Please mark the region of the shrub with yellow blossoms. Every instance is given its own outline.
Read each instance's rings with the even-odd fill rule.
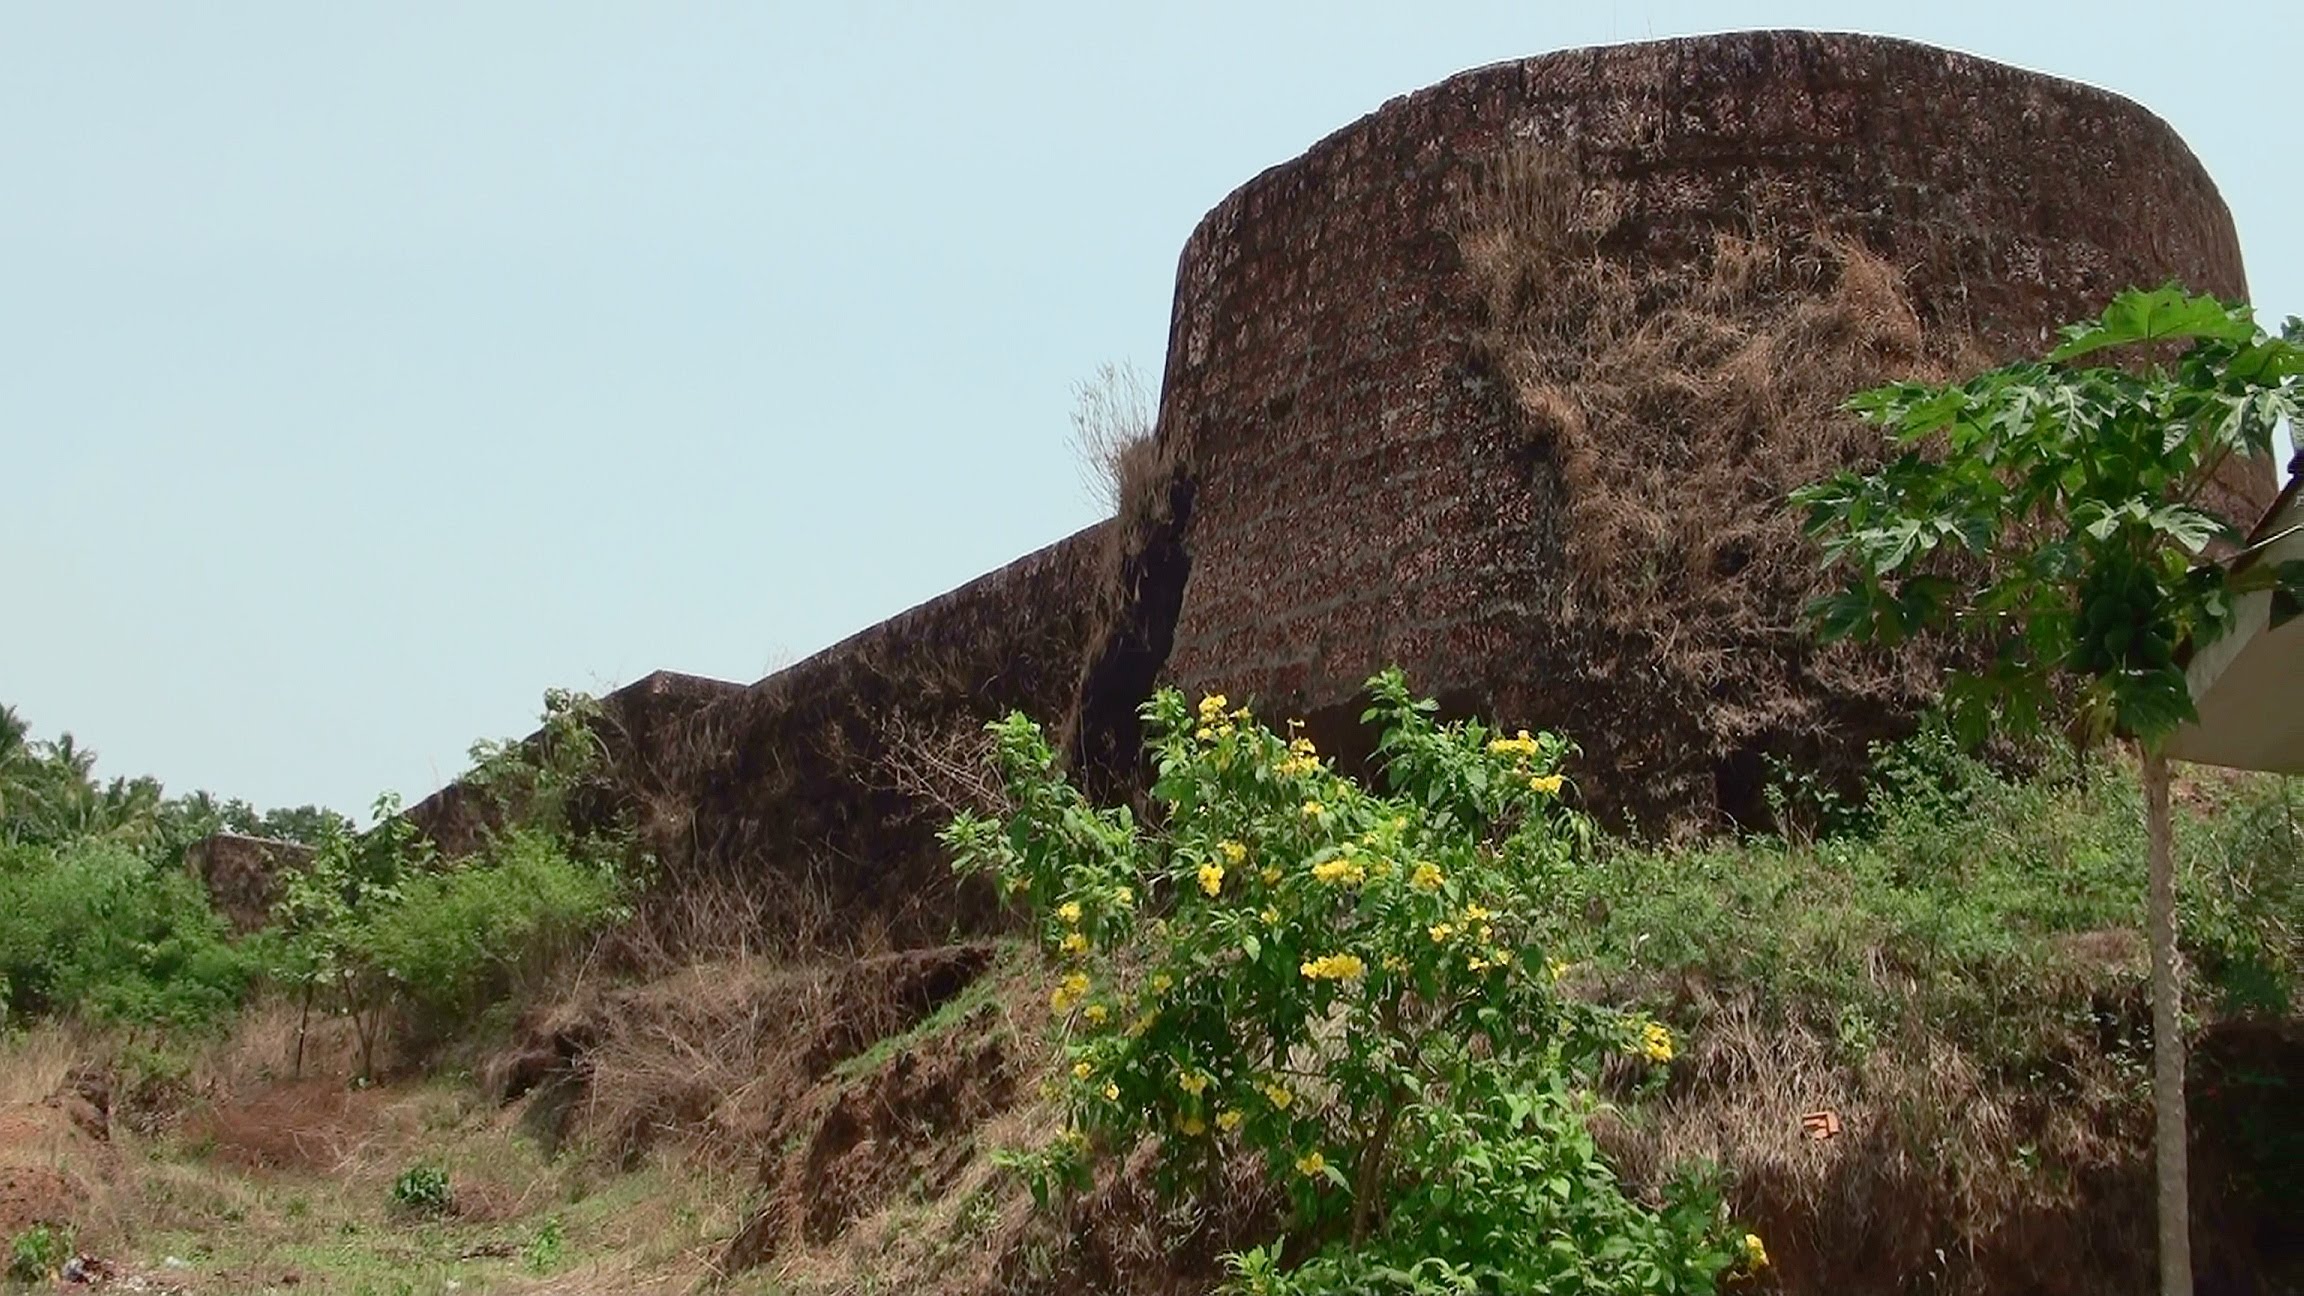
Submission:
[[[1253,1158],[1291,1197],[1284,1238],[1232,1258],[1239,1286],[1274,1296],[1367,1289],[1377,1272],[1487,1273],[1464,1290],[1710,1291],[1715,1275],[1748,1258],[1711,1196],[1693,1191],[1658,1211],[1624,1194],[1586,1129],[1589,1084],[1612,1052],[1669,1063],[1672,1044],[1663,1027],[1563,995],[1540,933],[1591,839],[1586,821],[1562,801],[1569,745],[1555,734],[1499,734],[1475,722],[1441,723],[1395,671],[1369,681],[1385,788],[1376,791],[1339,772],[1293,729],[1283,738],[1219,694],[1193,703],[1171,689],[1145,705],[1157,830],[1121,807],[1095,808],[1060,775],[1044,732],[1020,715],[991,726],[1013,814],[1003,823],[964,814],[944,834],[961,871],[987,873],[1039,915],[1044,946],[1064,969],[1050,1003],[1070,1085],[1058,1084],[1069,1129],[1040,1156],[1080,1183],[1090,1155],[1122,1155],[1154,1139],[1165,1182],[1182,1194],[1207,1190],[1231,1158]]]

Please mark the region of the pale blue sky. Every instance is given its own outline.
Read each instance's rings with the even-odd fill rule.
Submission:
[[[744,681],[1092,521],[1066,447],[1071,385],[1109,359],[1159,371],[1176,253],[1199,215],[1240,182],[1394,96],[1479,64],[1577,45],[1758,25],[1870,30],[1927,40],[2116,89],[2167,117],[2207,164],[2236,215],[2258,304],[2268,313],[2304,312],[2304,257],[2289,233],[2304,192],[2289,144],[2304,25],[2291,4],[1728,3],[874,4],[0,4],[0,693],[46,734],[66,726],[103,754],[102,768],[274,802],[362,807],[382,787],[418,796],[457,770],[471,737],[524,731],[544,686],[612,687],[660,666]]]

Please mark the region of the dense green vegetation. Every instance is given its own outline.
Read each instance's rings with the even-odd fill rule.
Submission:
[[[2106,933],[2132,937],[2143,930],[2145,898],[2138,882],[2146,829],[2131,760],[2115,753],[2048,753],[2044,768],[2020,775],[1967,753],[1940,727],[1879,751],[1867,791],[1845,800],[1787,773],[1778,781],[1779,833],[1667,848],[1614,840],[1576,877],[1555,918],[1564,955],[1606,980],[1664,989],[1667,977],[1699,972],[1713,985],[1754,993],[1777,1019],[1802,1018],[1829,1031],[1852,1053],[1908,1024],[1953,1038],[2003,1064],[2033,1057],[2051,1006],[2121,982],[2140,989],[2146,976],[2141,956],[2110,961],[2078,938]],[[2304,799],[2296,780],[2206,771],[2185,785],[2178,891],[2187,960],[2215,1016],[2292,1014],[2304,969]]]
[[[265,962],[258,947],[230,942],[204,891],[182,868],[185,847],[214,831],[234,830],[308,841],[346,831],[343,818],[312,806],[261,814],[242,800],[221,801],[204,792],[171,799],[151,777],[99,779],[94,754],[68,734],[38,741],[13,707],[0,707],[0,1027],[49,1014],[73,1014],[102,1021],[189,1027],[217,1022],[236,1007]]]
[[[312,844],[351,827],[349,820],[332,810],[311,805],[262,811],[238,798],[220,799],[205,790],[170,798],[159,781],[147,776],[100,779],[95,772],[96,754],[66,732],[51,740],[34,739],[29,723],[11,706],[0,706],[0,845],[59,846],[101,839],[159,860],[175,862],[190,843],[219,830]]]
[[[2197,714],[2180,651],[2209,645],[2232,629],[2239,596],[2258,591],[2304,594],[2304,563],[2221,562],[2208,552],[2213,541],[2239,550],[2254,519],[2226,517],[2213,506],[2211,488],[2226,463],[2270,460],[2276,429],[2304,412],[2304,323],[2292,319],[2281,336],[2266,334],[2249,308],[2171,287],[2121,292],[2099,318],[2070,326],[2044,360],[2005,365],[1955,385],[1894,384],[1856,395],[1848,404],[1902,451],[1869,475],[1847,470],[1794,493],[1830,562],[1850,577],[1844,592],[1812,609],[1825,635],[1897,642],[1921,629],[1950,630],[1981,662],[1952,676],[1945,704],[1970,742],[1996,731],[2035,732],[2052,709],[2067,713],[2084,742],[2115,736],[2140,752],[2148,840],[2162,1276],[2164,1296],[2190,1293],[2185,1088],[2167,741]]]
[[[540,739],[476,744],[471,782],[492,800],[491,825],[477,850],[462,858],[440,859],[386,797],[376,805],[377,828],[358,834],[341,814],[311,807],[266,813],[206,794],[169,799],[151,778],[97,780],[93,755],[69,736],[34,742],[12,709],[0,712],[0,1027],[48,1016],[181,1030],[216,1027],[254,990],[270,986],[297,993],[309,1011],[344,1013],[359,1025],[365,1067],[388,1026],[418,1040],[451,1034],[527,983],[570,945],[620,916],[632,852],[621,833],[576,829],[567,802],[596,771],[600,753],[588,727],[596,711],[588,698],[556,691],[548,697]],[[257,933],[235,938],[183,863],[187,845],[224,829],[301,841],[315,848],[312,863],[283,877],[273,922]]]
[[[96,838],[54,847],[0,846],[0,1022],[69,1011],[101,1020],[191,1026],[214,1022],[234,1010],[261,960],[253,950],[231,942],[196,879],[112,842]]]
[[[1014,1162],[1043,1196],[1084,1184],[1087,1165],[1156,1137],[1172,1191],[1187,1196],[1236,1158],[1256,1159],[1292,1199],[1281,1240],[1238,1257],[1245,1291],[1529,1290],[1545,1256],[1516,1244],[1509,1260],[1483,1250],[1480,1236],[1555,1237],[1624,1269],[1544,1272],[1549,1289],[1668,1290],[1709,1277],[1675,1265],[1731,1265],[1697,1196],[1659,1217],[1621,1199],[1581,1116],[1546,1117],[1611,1048],[1628,1051],[1603,1084],[1639,1123],[1683,1039],[1705,1056],[1725,1012],[1822,1042],[1853,1085],[1896,1084],[1875,1070],[1953,1056],[1991,1092],[2038,1092],[2111,1120],[2145,1076],[2142,855],[2146,823],[2129,756],[2035,748],[2025,769],[1967,752],[1942,722],[1877,751],[1869,783],[1852,797],[1780,768],[1772,790],[1777,832],[1666,846],[1601,836],[1558,806],[1565,743],[1432,725],[1380,680],[1393,797],[1358,788],[1317,758],[1211,698],[1197,715],[1166,694],[1147,710],[1161,772],[1160,828],[1085,803],[1053,773],[1039,731],[1017,718],[997,730],[1015,818],[961,823],[952,834],[965,866],[989,870],[1029,904],[1056,977],[1057,1067],[1070,1133]],[[2205,1021],[2290,1018],[2304,969],[2304,795],[2293,780],[2210,771],[2184,783],[2180,897],[2187,956]],[[1965,1173],[2020,1196],[2023,1147]],[[1501,1189],[1555,1177],[1571,1196],[1537,1202]],[[2069,1074],[2075,1038],[2113,1064]],[[1915,1128],[1945,1128],[1956,1112],[1911,1112]]]
[[[1227,699],[1160,692],[1143,709],[1156,777],[1144,807],[1095,807],[1069,784],[1043,731],[1020,715],[992,727],[1006,801],[997,817],[962,816],[945,840],[1027,909],[1053,989],[1041,1136],[987,1158],[968,1217],[993,1219],[998,1191],[1069,1202],[1142,1171],[1167,1222],[1220,1208],[1269,1225],[1226,1256],[1235,1290],[1269,1296],[1386,1292],[1686,1292],[1763,1289],[1835,1245],[1819,1200],[1850,1207],[1853,1234],[1896,1217],[1927,1244],[1892,1256],[1897,1281],[2003,1219],[2119,1203],[2053,1161],[2138,1164],[2137,1114],[2184,1083],[2171,1040],[2292,1028],[2304,975],[2304,843],[2297,781],[2200,770],[2172,783],[2153,741],[2190,710],[2174,645],[2214,634],[2249,581],[2296,581],[2293,570],[2234,579],[2196,555],[2232,528],[2195,502],[2224,454],[2254,452],[2304,372],[2304,344],[2259,333],[2243,311],[2173,293],[2127,295],[2053,357],[1945,389],[1885,388],[1856,404],[1910,450],[1873,477],[1841,476],[1800,496],[1852,586],[1816,610],[1827,632],[1888,640],[1947,625],[1988,667],[1953,687],[1946,715],[1875,753],[1869,781],[1852,794],[1777,768],[1770,832],[1663,845],[1604,835],[1576,809],[1582,769],[1567,738],[1440,721],[1394,671],[1371,680],[1380,785],[1364,783]],[[71,736],[37,742],[12,710],[0,710],[0,1038],[42,1019],[100,1025],[107,1046],[211,1036],[258,994],[295,1024],[295,1067],[315,1014],[348,1019],[364,1088],[387,1040],[410,1062],[438,1064],[443,1041],[492,1038],[626,908],[643,865],[628,835],[577,813],[602,776],[596,706],[555,691],[535,738],[475,745],[465,786],[483,807],[470,850],[445,857],[385,798],[365,833],[331,811],[167,795],[153,779],[103,779]],[[2290,1063],[2251,1071],[2214,1189],[2225,1223],[2299,1191]],[[219,828],[307,842],[262,930],[235,937],[185,866],[186,845]],[[869,1087],[948,1037],[1016,1012],[1014,965],[828,1065],[832,1082]],[[1924,1167],[1825,1182],[1819,1158],[1784,1167],[1807,1112],[1775,1110],[1797,1086],[1869,1116],[1874,1151]],[[399,1231],[454,1227],[474,1164],[431,1147],[361,1189]],[[695,1021],[664,1024],[637,1108],[692,1122],[731,1096],[694,1079]],[[2103,346],[2191,340],[2174,373],[2068,367]],[[72,1249],[71,1233],[44,1223],[8,1239],[14,1274],[44,1279]],[[1975,738],[2077,713],[2075,749],[2022,732],[1984,759]],[[516,1249],[538,1274],[559,1266],[566,1237],[548,1215]],[[1763,1239],[1731,1221],[1763,1211],[1803,1226]],[[346,1269],[379,1260],[347,1242]]]
[[[1385,791],[1342,775],[1301,736],[1281,737],[1220,695],[1192,704],[1166,689],[1143,708],[1157,771],[1155,822],[1091,805],[1061,775],[1039,726],[1018,715],[995,727],[997,760],[1015,810],[1004,822],[964,815],[947,832],[962,869],[984,871],[1029,903],[1060,976],[1052,1001],[1062,1038],[1066,1134],[1020,1165],[1042,1186],[1084,1187],[1091,1154],[1124,1158],[1147,1139],[1158,1149],[1168,1192],[1187,1201],[1221,1191],[1228,1165],[1245,1160],[1287,1191],[1280,1236],[1232,1257],[1236,1290],[1262,1296],[1363,1292],[1685,1293],[1711,1290],[1718,1275],[1764,1264],[1762,1241],[1730,1230],[1711,1192],[1682,1186],[1659,1209],[1628,1195],[1587,1127],[1603,1062],[1617,1056],[1658,1068],[1676,1053],[1670,1030],[1639,1015],[1562,993],[1551,920],[1590,863],[1592,826],[1561,800],[1569,744],[1554,735],[1502,734],[1476,722],[1440,723],[1395,670],[1370,681]]]

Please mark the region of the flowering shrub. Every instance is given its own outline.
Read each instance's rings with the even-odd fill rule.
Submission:
[[[1713,1195],[1689,1188],[1660,1210],[1627,1198],[1585,1127],[1596,1104],[1583,1084],[1610,1053],[1668,1065],[1673,1039],[1661,1024],[1562,996],[1535,922],[1588,847],[1588,822],[1561,802],[1569,745],[1556,735],[1499,734],[1477,723],[1440,724],[1393,670],[1370,681],[1389,795],[1339,775],[1292,724],[1284,737],[1218,695],[1193,703],[1167,690],[1145,705],[1160,823],[1149,829],[1123,808],[1095,808],[1057,774],[1046,736],[1022,715],[995,724],[997,759],[1015,810],[1005,824],[965,815],[946,831],[960,870],[987,872],[1035,913],[1043,946],[1062,968],[1049,1001],[1060,1026],[1067,1131],[1033,1165],[1035,1183],[1080,1182],[1094,1152],[1125,1151],[1154,1136],[1164,1183],[1173,1192],[1205,1187],[1227,1158],[1254,1157],[1289,1193],[1285,1236],[1231,1260],[1239,1289],[1255,1292],[1708,1292],[1724,1268],[1757,1263],[1758,1251],[1731,1244]]]

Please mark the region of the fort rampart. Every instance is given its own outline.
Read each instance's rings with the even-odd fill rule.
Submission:
[[[1912,717],[1942,669],[1925,648],[1890,660],[1814,649],[1799,620],[1817,576],[1782,500],[1790,486],[1873,453],[1874,438],[1837,410],[1851,390],[1893,377],[1941,377],[2040,348],[2055,326],[2096,310],[2118,288],[2175,281],[2230,297],[2246,291],[2233,224],[2200,164],[2158,117],[2110,93],[1925,46],[1857,36],[1754,32],[1561,53],[1481,68],[1390,103],[1247,183],[1207,216],[1182,251],[1152,467],[1128,485],[1121,514],[746,687],[655,675],[609,698],[618,776],[674,882],[790,883],[921,938],[974,922],[985,901],[955,894],[930,837],[940,808],[890,769],[907,753],[1020,707],[1063,730],[1081,767],[1114,789],[1136,777],[1134,708],[1157,682],[1222,691],[1271,715],[1309,716],[1324,747],[1351,757],[1361,681],[1390,662],[1453,709],[1567,731],[1582,744],[1578,788],[1601,814],[1669,831],[1753,816],[1771,756],[1844,771]],[[2272,494],[2270,465],[2246,465],[2229,479],[2227,505],[2243,516]],[[442,836],[460,820],[452,788],[412,812]]]

